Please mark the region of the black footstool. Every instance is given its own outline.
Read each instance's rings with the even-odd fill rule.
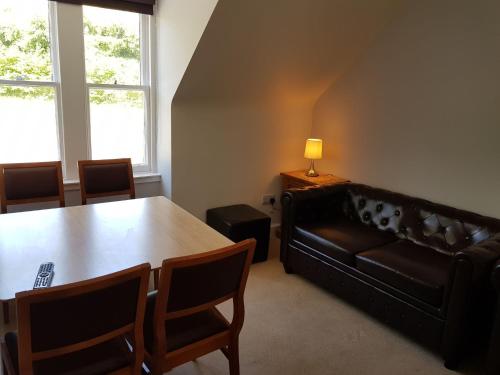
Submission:
[[[257,242],[253,262],[258,262],[267,260],[268,254],[271,218],[265,214],[248,205],[242,204],[215,208],[207,210],[207,224],[233,241],[238,242],[250,238],[255,238]]]

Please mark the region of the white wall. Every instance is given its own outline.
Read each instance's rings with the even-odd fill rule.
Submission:
[[[280,188],[279,171],[293,170],[305,165],[300,151],[307,136],[310,131],[311,113],[304,108],[277,108],[263,105],[249,104],[218,105],[202,106],[176,102],[173,109],[172,154],[173,169],[172,192],[174,201],[198,217],[204,220],[206,209],[233,204],[247,203],[271,215],[274,221],[279,221],[279,212],[261,204],[263,194],[275,194],[278,201]]]
[[[399,17],[357,65],[327,90],[316,105],[312,135],[325,139],[325,160],[320,162],[321,168],[350,179],[422,197],[485,214],[500,217],[500,148],[498,144],[500,135],[500,2],[493,0],[471,1],[467,0],[413,1],[403,17]]]
[[[279,172],[303,168],[308,164],[303,158],[303,146],[311,131],[313,106],[317,99],[359,56],[372,42],[399,10],[401,0],[317,0],[313,1],[293,0],[220,0],[217,5],[176,92],[172,108],[171,141],[172,200],[204,220],[207,208],[238,203],[246,203],[271,214],[274,221],[279,221],[279,213],[261,205],[263,195],[271,193],[279,199],[280,187]]]
[[[216,4],[218,0],[158,0],[155,19],[157,28],[156,46],[157,100],[157,147],[158,169],[162,176],[162,188],[164,196],[171,197],[171,107],[172,101],[181,80]]]

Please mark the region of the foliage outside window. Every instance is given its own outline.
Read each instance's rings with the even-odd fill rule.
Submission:
[[[145,153],[144,109],[146,93],[141,85],[143,80],[141,66],[141,46],[140,15],[134,13],[83,6],[85,50],[85,60],[90,108],[91,143],[92,158],[131,157],[135,164],[144,164],[146,160]],[[112,138],[110,135],[120,133],[120,139]]]
[[[35,15],[29,21],[19,25],[12,7],[4,6],[0,8],[2,24],[0,26],[0,79],[7,80],[30,81],[52,81],[52,66],[50,46],[50,39],[47,20]],[[110,84],[119,83],[140,85],[140,67],[141,57],[140,42],[138,34],[128,30],[122,25],[113,23],[108,27],[93,24],[88,18],[84,18],[84,31],[86,38],[86,64],[91,66],[87,71],[87,80],[92,83],[99,84]],[[18,88],[3,86],[0,90],[0,96],[15,97],[32,97],[53,99],[51,90],[41,87],[35,87],[28,90],[23,90]],[[103,103],[115,103],[123,100],[122,96],[107,93],[102,90],[96,90],[90,98],[91,102],[98,104]],[[141,105],[140,96],[135,93],[129,93],[125,99],[132,105]],[[135,13],[131,16],[138,17]]]
[[[20,2],[13,0],[0,0],[0,81],[0,111],[2,118],[0,125],[1,136],[0,141],[0,162],[23,162],[59,159],[59,151],[56,100],[57,93],[54,79],[51,49],[49,20],[47,3],[39,0],[27,0],[22,2],[27,7],[19,7]]]
[[[22,15],[18,7],[14,7],[16,1],[10,0],[3,0],[0,4],[0,79],[4,80],[25,81],[53,81],[50,39],[47,12],[46,8],[34,5],[30,12]],[[43,98],[53,100],[53,93],[51,89],[44,87],[33,87],[27,90],[18,87],[0,86],[0,96],[24,98],[24,97]]]
[[[58,72],[53,61],[54,51],[58,46],[51,46],[51,34],[57,30],[50,30],[49,5],[47,0],[0,0],[0,110],[4,115],[0,125],[0,130],[9,133],[14,140],[0,140],[0,162],[20,162],[59,159],[63,132],[57,129],[65,129],[65,124],[58,124],[61,102],[58,98],[59,93]],[[143,58],[141,21],[147,17],[139,14],[84,6],[82,18],[85,44],[86,87],[89,105],[88,119],[91,130],[91,155],[82,155],[91,158],[114,157],[132,157],[134,164],[145,165],[150,162],[147,157],[149,98],[149,79],[144,79],[145,74]]]

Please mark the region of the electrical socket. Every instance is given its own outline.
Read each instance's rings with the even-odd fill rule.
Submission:
[[[275,195],[270,194],[268,195],[263,195],[262,200],[262,204],[265,205],[270,205],[275,204],[273,203],[277,201],[276,200]]]

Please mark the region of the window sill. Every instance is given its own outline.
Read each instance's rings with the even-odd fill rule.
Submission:
[[[158,173],[138,173],[134,174],[134,183],[136,184],[153,183],[161,181],[161,175]],[[79,185],[79,180],[64,180],[64,191],[73,191],[80,190]]]

